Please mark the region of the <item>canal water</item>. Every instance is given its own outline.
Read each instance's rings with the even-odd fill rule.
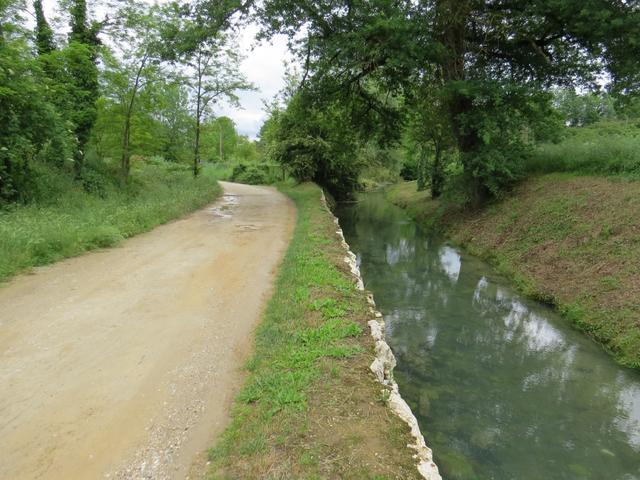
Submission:
[[[363,195],[358,203],[339,205],[337,213],[346,238],[359,261],[366,288],[372,292],[387,324],[387,339],[398,360],[395,376],[404,397],[412,407],[445,480],[557,480],[572,479],[615,480],[640,480],[640,375],[617,366],[596,344],[575,330],[548,307],[517,294],[510,282],[496,273],[487,263],[421,231],[400,209],[388,203],[380,193]]]

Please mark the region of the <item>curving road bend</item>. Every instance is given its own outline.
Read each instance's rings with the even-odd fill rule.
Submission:
[[[205,467],[203,453],[225,427],[230,405],[244,378],[241,369],[252,348],[253,332],[272,289],[276,271],[292,234],[295,222],[295,208],[291,201],[272,188],[223,183],[224,199],[202,210],[127,241],[119,248],[96,252],[35,270],[33,274],[20,276],[0,288],[0,479],[70,479],[74,478],[181,479],[200,476]]]

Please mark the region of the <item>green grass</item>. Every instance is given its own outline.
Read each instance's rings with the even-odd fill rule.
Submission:
[[[406,210],[410,217],[414,219],[423,226],[434,229],[438,227],[439,222],[446,210],[444,203],[440,201],[435,201],[432,199],[429,191],[417,191],[417,181],[404,182],[393,185],[385,189],[385,197],[392,203]]]
[[[108,178],[95,173],[88,175],[89,187],[96,192],[91,194],[63,174],[48,170],[41,177],[36,200],[26,205],[14,206],[10,209],[0,210],[0,282],[31,267],[47,264],[94,249],[114,246],[124,239],[149,230],[159,225],[205,205],[219,195],[222,189],[217,185],[215,173],[205,168],[201,177],[195,181],[187,167],[157,161],[152,163],[139,163],[134,168],[130,185],[122,189],[110,183]]]
[[[320,190],[314,185],[307,184],[296,187],[280,187],[296,202],[298,214],[294,235],[281,267],[273,296],[268,305],[263,321],[256,334],[255,353],[248,366],[249,376],[234,408],[231,424],[209,455],[212,462],[211,478],[374,478],[389,471],[404,473],[380,478],[413,478],[410,453],[404,446],[407,441],[406,432],[388,417],[385,406],[370,407],[381,387],[375,385],[367,367],[371,360],[371,343],[364,329],[367,313],[367,304],[363,293],[356,290],[353,280],[343,267],[344,252],[335,234],[335,225],[320,201]],[[383,438],[395,459],[382,461],[369,458],[364,439],[369,437]],[[365,423],[364,432],[354,438],[354,430],[363,427],[359,419],[350,418],[356,411],[377,411],[384,419]],[[329,432],[323,430],[333,424]]]
[[[592,126],[568,129],[566,138],[556,144],[542,144],[537,147],[526,166],[529,173],[538,174],[557,172],[569,172],[581,174],[611,175],[628,177],[636,179],[640,178],[640,124],[626,122],[603,122]]]

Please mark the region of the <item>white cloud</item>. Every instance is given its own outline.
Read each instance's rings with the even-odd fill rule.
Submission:
[[[249,25],[239,34],[238,43],[242,52],[246,57],[241,66],[242,73],[259,89],[254,92],[239,92],[241,109],[222,105],[216,109],[216,115],[225,115],[233,119],[237,126],[239,133],[255,139],[266,116],[263,107],[263,100],[268,100],[274,97],[284,86],[285,63],[293,61],[287,47],[286,37],[275,37],[271,43],[265,42],[256,45],[255,36],[259,28],[255,25]]]

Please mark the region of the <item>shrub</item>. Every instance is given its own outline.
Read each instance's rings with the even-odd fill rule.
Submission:
[[[231,181],[241,183],[252,185],[267,184],[273,183],[268,170],[268,166],[264,165],[255,165],[240,163],[233,168],[231,177]]]
[[[402,166],[400,171],[400,175],[404,180],[409,181],[413,181],[418,179],[418,163],[415,158],[416,157],[411,156],[407,156],[407,158]]]

